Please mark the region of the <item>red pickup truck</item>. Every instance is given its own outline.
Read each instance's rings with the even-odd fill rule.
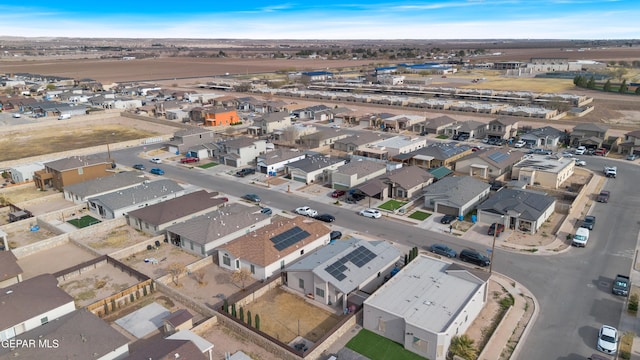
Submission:
[[[609,199],[610,195],[610,191],[602,190],[598,195],[596,201],[597,199],[597,202],[607,203]]]
[[[186,158],[181,158],[180,163],[190,163],[199,162],[199,158],[195,157],[184,157]]]

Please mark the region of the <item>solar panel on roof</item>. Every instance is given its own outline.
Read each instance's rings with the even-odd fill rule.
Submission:
[[[488,158],[492,160],[497,163],[498,163],[507,159],[509,156],[508,154],[500,152],[496,152],[489,155],[488,154]]]
[[[283,250],[291,246],[308,237],[310,234],[306,231],[297,226],[295,227],[275,236],[270,239],[274,243],[274,247],[279,251]]]
[[[361,268],[375,258],[377,255],[365,247],[364,246],[360,246],[343,257],[337,260],[332,264],[326,267],[325,271],[339,281],[341,281],[347,277],[343,273],[348,270],[347,266],[345,265],[348,261],[352,263],[359,268]]]

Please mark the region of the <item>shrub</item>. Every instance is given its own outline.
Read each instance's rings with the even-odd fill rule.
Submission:
[[[223,311],[227,313],[229,312],[228,300],[226,299],[224,299],[223,304]]]
[[[258,330],[260,330],[260,318],[258,314],[256,314],[255,317],[255,328]]]
[[[500,305],[502,309],[506,309],[505,310],[514,305],[514,299],[512,295],[510,294],[506,295],[508,296],[503,297],[500,301]]]
[[[129,299],[130,297],[130,301],[132,304],[135,300],[134,294],[132,293],[131,292]]]
[[[632,312],[637,312],[638,310],[638,308],[639,298],[637,294],[632,294],[629,299],[628,308],[629,311]]]
[[[250,326],[252,326],[252,316],[250,311],[248,311],[247,314],[247,324]]]
[[[239,310],[239,315],[240,321],[244,322],[244,311],[243,307],[240,307]]]
[[[231,309],[231,315],[235,318],[237,316],[236,311],[236,305],[234,304],[232,304]]]

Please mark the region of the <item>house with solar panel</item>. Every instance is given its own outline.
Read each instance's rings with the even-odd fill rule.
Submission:
[[[431,169],[443,166],[453,168],[454,163],[459,159],[467,155],[472,153],[472,148],[468,145],[456,142],[442,143],[438,142],[410,152],[396,155],[392,157],[392,161],[396,162],[400,162],[404,164],[416,166],[426,169]]]
[[[248,270],[256,280],[262,280],[267,279],[301,257],[329,243],[331,229],[321,222],[307,217],[298,216],[292,219],[280,217],[270,224],[261,228],[256,229],[221,246],[217,251],[220,267],[233,271],[244,269]]]
[[[492,148],[490,149],[485,149],[474,152],[456,161],[455,167],[455,171],[460,174],[464,174],[484,179],[495,179],[510,173],[514,165],[525,157],[525,153],[520,151],[514,150],[507,148]]]
[[[546,188],[557,189],[574,173],[575,166],[575,162],[574,158],[558,156],[552,156],[533,154],[527,154],[523,160],[514,165],[511,174],[511,179],[521,181],[529,185],[538,185]]]
[[[432,360],[445,360],[452,338],[457,335],[464,334],[479,314],[487,301],[489,273],[472,269],[423,255],[420,255],[402,269],[363,302],[363,328],[403,345],[405,349]]]
[[[392,271],[400,259],[401,252],[390,243],[385,241],[368,241],[354,238],[342,241],[337,241],[320,248],[285,268],[285,278],[287,287],[323,304],[333,306],[339,309],[345,309],[348,305],[347,300],[349,295],[359,290],[370,294],[389,278]]]
[[[519,230],[526,233],[535,234],[549,217],[552,215],[555,209],[556,199],[553,197],[540,192],[519,189],[507,188],[503,188],[481,204],[477,206],[477,216],[480,223],[490,224],[495,223],[503,224],[506,228]]]

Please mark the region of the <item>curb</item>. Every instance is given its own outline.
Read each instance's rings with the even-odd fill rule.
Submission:
[[[536,321],[539,314],[540,307],[536,297],[528,289],[518,282],[507,276],[503,274],[498,274],[501,276],[516,284],[521,289],[526,289],[526,295],[530,297],[533,301],[534,307],[533,313],[530,320],[526,324],[521,336],[513,350],[511,354],[511,359],[518,359],[519,354],[522,348],[522,344],[524,343],[532,328]],[[521,293],[525,293],[521,291]]]

